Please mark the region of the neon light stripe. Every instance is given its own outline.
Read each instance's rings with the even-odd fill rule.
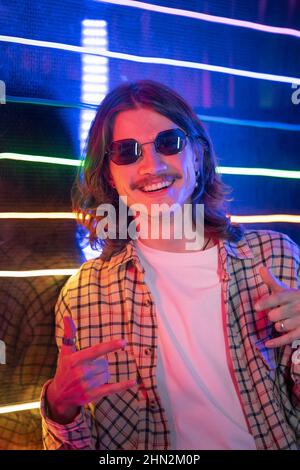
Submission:
[[[93,0],[102,3],[107,3],[122,6],[126,6],[161,13],[165,13],[171,15],[186,17],[195,19],[232,26],[236,26],[255,30],[269,33],[300,37],[300,31],[295,29],[272,26],[262,24],[253,22],[218,16],[201,13],[192,11],[167,7],[158,5],[154,5],[143,2],[139,2],[130,0],[123,0],[119,1],[115,0]]]
[[[76,219],[76,214],[72,213],[34,213],[29,213],[19,212],[21,213],[13,212],[2,212],[0,215],[0,219]],[[243,217],[243,220],[248,223],[252,223],[253,217],[257,217],[259,222],[266,222],[270,221],[283,222],[291,222],[300,223],[300,215],[282,214],[272,214],[270,215],[261,215],[247,216],[249,215],[241,216],[231,216],[234,218],[239,217]],[[82,218],[81,214],[78,214],[79,219]]]
[[[216,122],[224,124],[233,125],[252,127],[264,128],[277,129],[288,131],[293,131],[300,132],[300,124],[293,124],[270,121],[245,120],[233,118],[229,118],[220,116],[198,115],[198,116],[202,121],[211,122]]]
[[[79,268],[75,269],[69,268],[65,268],[67,269],[52,269],[30,270],[22,271],[4,270],[0,271],[0,277],[15,277],[17,278],[30,277],[55,276],[70,276],[74,274],[78,271]]]
[[[6,159],[22,161],[35,162],[36,162],[65,165],[74,166],[80,166],[82,162],[81,160],[61,158],[42,156],[37,156],[21,154],[11,153],[0,153],[0,160],[2,159]]]
[[[274,223],[278,222],[289,223],[293,223],[300,224],[300,215],[286,214],[265,214],[263,215],[238,215],[240,216],[231,215],[230,218],[233,223],[251,224],[266,223]],[[32,277],[37,277],[58,275],[69,276],[76,274],[80,268],[76,268],[72,269],[69,268],[65,269],[48,269],[40,270],[18,271],[0,271],[0,277],[11,277],[15,278]]]
[[[141,63],[164,65],[189,68],[233,75],[283,83],[300,84],[300,78],[258,72],[213,65],[206,64],[159,57],[146,57],[109,51],[105,50],[100,52],[92,48],[87,48],[79,46],[75,46],[59,43],[35,40],[24,38],[0,35],[0,41],[10,42],[20,44],[57,49],[86,54],[130,61]]]
[[[7,96],[6,99],[7,102],[33,105],[50,106],[68,108],[81,109],[85,109],[96,110],[98,107],[98,105],[86,103],[70,103],[62,101],[55,100],[49,99],[43,99],[35,98],[21,97]]]
[[[217,173],[224,174],[247,176],[261,176],[281,178],[294,179],[300,179],[300,171],[296,170],[284,170],[261,168],[232,167],[219,166],[215,169]],[[25,155],[21,154],[7,153],[0,153],[0,159],[10,159],[24,161],[47,163],[66,165],[80,166],[82,162],[81,160],[67,159],[51,157],[35,156]]]
[[[275,222],[294,223],[300,224],[300,215],[282,214],[272,214],[270,215],[254,215],[236,216],[232,216],[230,217],[232,222],[241,223],[271,223]]]
[[[39,409],[40,405],[40,402],[38,401],[34,402],[30,402],[21,404],[10,405],[6,406],[1,406],[0,409],[0,414],[15,412],[29,410],[35,409]]]
[[[198,117],[202,120],[208,122],[218,122],[223,124],[234,125],[247,126],[252,127],[281,129],[282,130],[300,132],[300,124],[293,124],[277,122],[268,121],[246,120],[237,119],[233,118],[229,118],[222,116],[199,115],[198,113]],[[63,107],[69,108],[80,109],[97,110],[99,106],[91,103],[69,103],[61,101],[50,100],[33,98],[21,97],[17,97],[7,96],[6,101],[8,102],[48,106]]]
[[[281,178],[300,179],[300,171],[286,170],[269,169],[263,168],[254,168],[232,167],[226,167],[220,166],[216,168],[216,172],[222,174],[238,175],[247,176],[263,176]]]
[[[0,215],[0,219],[76,219],[76,214],[71,212],[1,212]]]

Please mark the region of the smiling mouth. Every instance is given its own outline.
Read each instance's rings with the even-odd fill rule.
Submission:
[[[149,185],[144,186],[143,188],[139,188],[142,192],[147,193],[155,193],[162,192],[172,186],[175,180],[175,179],[170,180],[172,181],[166,181]]]

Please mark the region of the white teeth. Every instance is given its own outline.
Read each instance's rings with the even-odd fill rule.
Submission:
[[[170,186],[173,182],[173,180],[171,181],[165,181],[158,183],[150,185],[144,186],[146,187],[140,188],[144,191],[154,191],[166,187]]]

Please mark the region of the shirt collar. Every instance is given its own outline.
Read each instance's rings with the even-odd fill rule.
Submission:
[[[254,254],[247,240],[244,236],[240,241],[236,242],[225,240],[219,240],[219,252],[225,267],[225,261],[228,255],[229,256],[240,259],[250,259],[254,258]],[[125,264],[131,260],[141,272],[144,272],[144,269],[140,262],[135,246],[134,241],[130,240],[119,254],[113,255],[109,261],[108,270],[113,270],[120,266]]]
[[[236,258],[243,259],[250,259],[254,258],[254,254],[245,236],[240,240],[241,241],[236,242],[225,240],[220,240],[220,248],[224,248],[224,249],[228,255]]]
[[[131,239],[122,250],[121,252],[116,254],[111,257],[109,261],[108,270],[114,270],[130,261],[133,261],[134,263],[141,272],[144,272],[144,269],[141,264],[138,256],[137,253],[134,242]]]

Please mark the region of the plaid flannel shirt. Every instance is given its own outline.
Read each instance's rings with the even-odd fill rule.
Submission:
[[[44,445],[46,449],[92,449],[107,450],[124,449],[161,450],[170,448],[168,422],[156,385],[157,338],[157,324],[155,306],[148,287],[144,281],[144,270],[136,253],[133,242],[129,242],[124,250],[106,262],[99,258],[85,262],[77,273],[70,278],[62,290],[56,308],[57,341],[60,348],[62,333],[63,315],[71,315],[77,327],[77,349],[84,349],[97,343],[125,337],[128,344],[127,349],[107,354],[111,382],[133,379],[137,379],[137,385],[126,391],[102,398],[97,402],[84,407],[72,423],[65,425],[55,423],[46,417],[45,402],[45,392],[48,382],[44,386],[41,403]],[[249,431],[253,435],[257,449],[300,449],[300,367],[291,362],[292,345],[273,349],[265,349],[264,341],[276,334],[272,323],[268,320],[267,311],[255,312],[254,305],[258,298],[271,293],[259,275],[259,268],[264,265],[270,268],[274,275],[290,287],[299,289],[300,267],[299,247],[286,235],[272,231],[246,231],[242,240],[237,243],[220,240],[218,245],[220,278],[222,287],[224,330],[227,334],[228,364],[245,416]]]

